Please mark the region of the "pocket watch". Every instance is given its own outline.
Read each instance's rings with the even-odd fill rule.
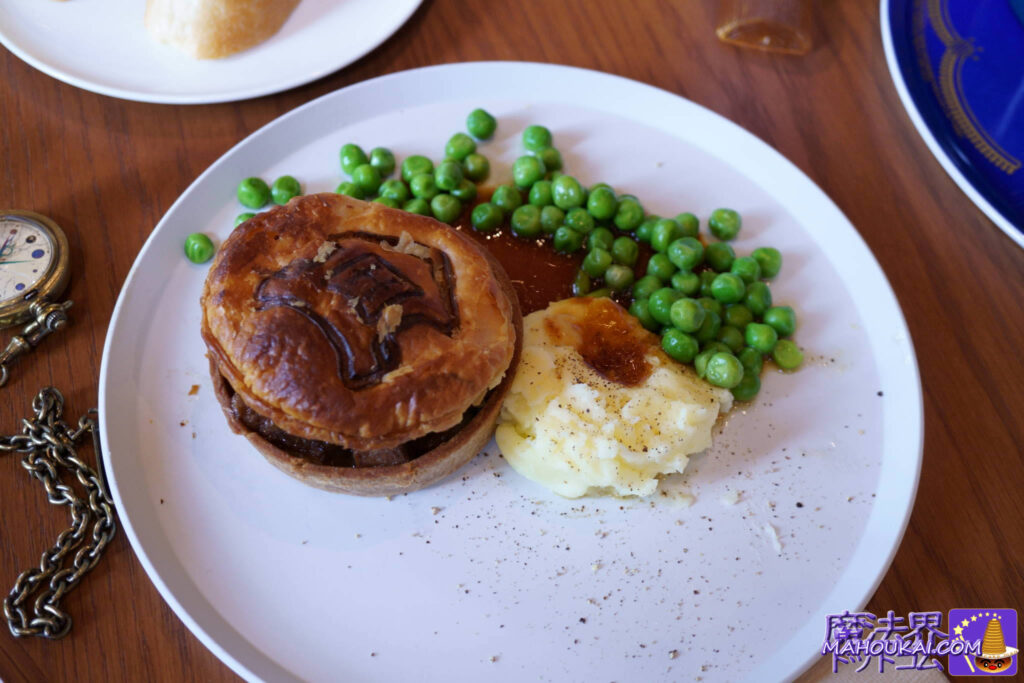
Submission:
[[[25,323],[24,329],[14,336],[0,354],[0,387],[7,382],[10,364],[36,346],[44,337],[66,325],[68,319],[65,311],[72,305],[72,301],[58,302],[67,285],[69,274],[69,250],[66,236],[56,223],[47,217],[28,211],[0,210],[0,329]]]

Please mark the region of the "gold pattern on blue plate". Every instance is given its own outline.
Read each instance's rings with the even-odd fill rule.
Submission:
[[[913,16],[913,40],[923,78],[930,83],[935,95],[958,135],[965,138],[992,164],[1008,174],[1012,174],[1021,167],[1021,161],[1005,151],[981,126],[963,95],[962,74],[964,64],[983,48],[976,47],[973,38],[966,39],[958,34],[949,17],[948,0],[927,0],[927,15],[932,29],[945,48],[939,63],[939,73],[936,79],[927,54],[925,38],[925,14],[922,10],[922,0],[915,0]]]

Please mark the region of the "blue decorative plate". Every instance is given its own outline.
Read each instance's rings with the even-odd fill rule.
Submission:
[[[881,15],[884,42],[890,70],[900,95],[916,127],[944,168],[965,192],[1009,236],[1024,248],[1024,51],[1024,0],[882,0]]]

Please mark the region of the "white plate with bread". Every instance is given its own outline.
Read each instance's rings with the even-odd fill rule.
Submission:
[[[105,462],[124,531],[156,587],[187,626],[232,669],[249,680],[494,680],[779,680],[791,678],[819,657],[826,614],[863,608],[881,580],[898,546],[913,503],[922,454],[922,401],[915,357],[902,313],[881,269],[851,224],[815,184],[773,149],[725,119],[676,95],[622,78],[567,67],[516,63],[479,63],[442,66],[389,75],[339,90],[288,113],[238,144],[202,174],[168,211],[141,251],[116,304],[104,350],[99,399]],[[732,206],[744,216],[737,252],[768,244],[781,249],[786,264],[772,285],[773,297],[797,308],[806,363],[797,373],[766,372],[757,400],[732,408],[708,452],[692,457],[684,475],[652,498],[563,498],[514,472],[491,440],[471,462],[426,488],[388,498],[354,496],[314,488],[275,467],[225,420],[203,339],[200,299],[210,266],[192,264],[181,254],[184,237],[199,230],[225,242],[240,208],[234,190],[242,178],[296,176],[306,193],[330,192],[342,178],[337,152],[344,143],[389,147],[399,160],[420,153],[440,160],[446,142],[477,106],[497,116],[498,134],[480,148],[490,158],[492,182],[508,179],[524,127],[537,122],[551,129],[568,171],[587,185],[602,181],[638,196],[647,210],[664,216],[690,210],[703,220],[718,206]]]
[[[145,3],[128,0],[12,0],[0,4],[0,44],[29,64],[55,78],[83,89],[119,98],[153,103],[188,104],[234,101],[271,94],[310,82],[352,63],[389,38],[413,13],[423,0],[344,0],[259,0],[149,0]]]

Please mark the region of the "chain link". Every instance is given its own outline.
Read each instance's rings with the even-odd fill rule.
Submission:
[[[95,410],[90,410],[73,428],[62,420],[64,398],[56,388],[48,387],[39,392],[32,402],[34,419],[23,419],[21,435],[0,436],[0,453],[13,452],[25,454],[21,463],[31,476],[43,484],[49,503],[68,506],[72,525],[60,533],[54,545],[42,554],[39,565],[21,573],[3,603],[4,615],[14,637],[40,636],[52,639],[63,638],[71,628],[71,617],[59,607],[60,601],[95,567],[116,531],[113,504],[108,491],[103,471]],[[75,444],[87,433],[92,434],[99,471],[94,470],[78,457]],[[73,474],[86,493],[84,498],[78,496],[73,487],[62,480],[62,472]],[[65,566],[69,557],[71,566]]]

